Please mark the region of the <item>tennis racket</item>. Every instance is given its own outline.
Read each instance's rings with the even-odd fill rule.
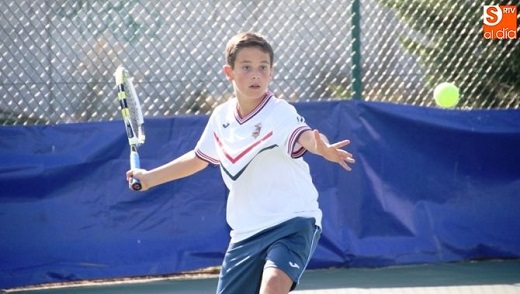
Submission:
[[[130,148],[130,169],[140,168],[140,158],[138,152],[138,148],[145,142],[144,123],[144,119],[142,113],[141,106],[132,81],[132,78],[124,67],[121,66],[116,69],[115,77],[118,94],[117,95],[120,106],[120,110],[122,115]],[[136,191],[140,190],[142,186],[139,180],[133,177],[129,180],[129,188]]]

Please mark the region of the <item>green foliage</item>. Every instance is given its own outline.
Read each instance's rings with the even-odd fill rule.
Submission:
[[[341,83],[333,83],[328,86],[328,91],[330,92],[329,96],[338,99],[344,100],[351,99],[352,97],[352,92],[349,87]]]
[[[485,40],[482,31],[482,18],[483,4],[478,1],[454,0],[379,0],[379,2],[394,12],[399,20],[405,24],[414,34],[403,34],[399,41],[405,50],[416,57],[425,73],[428,84],[432,88],[441,82],[448,81],[453,82],[459,86],[463,92],[462,99],[476,101],[483,107],[493,107],[500,99],[516,99],[520,94],[520,43],[516,40]],[[502,3],[488,3],[491,4],[512,4],[502,0]]]

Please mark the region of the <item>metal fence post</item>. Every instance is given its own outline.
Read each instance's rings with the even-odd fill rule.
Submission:
[[[352,15],[351,18],[351,26],[352,48],[352,52],[351,56],[352,60],[351,74],[352,78],[352,99],[362,100],[363,91],[362,76],[361,49],[361,42],[360,38],[361,34],[360,21],[360,0],[353,0],[351,10]]]

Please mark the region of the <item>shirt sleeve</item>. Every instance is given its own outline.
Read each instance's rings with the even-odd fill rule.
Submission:
[[[196,156],[205,161],[211,164],[217,165],[220,164],[216,147],[214,139],[215,127],[215,123],[214,114],[212,114],[209,119],[201,136],[195,147],[195,152]]]
[[[282,117],[285,117],[283,124],[285,126],[286,138],[285,144],[286,152],[293,158],[298,158],[304,155],[307,150],[302,146],[298,142],[299,137],[303,132],[311,130],[305,121],[304,117],[299,114],[296,110],[293,105],[287,103],[287,106]]]
[[[294,158],[298,158],[304,155],[307,151],[305,148],[298,143],[298,140],[300,136],[303,132],[311,130],[309,126],[305,125],[297,128],[291,133],[288,145],[287,144],[288,149],[288,153]]]

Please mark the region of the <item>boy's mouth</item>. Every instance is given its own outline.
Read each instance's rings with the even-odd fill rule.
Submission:
[[[261,88],[260,87],[260,85],[256,84],[254,84],[249,87],[255,89]]]

